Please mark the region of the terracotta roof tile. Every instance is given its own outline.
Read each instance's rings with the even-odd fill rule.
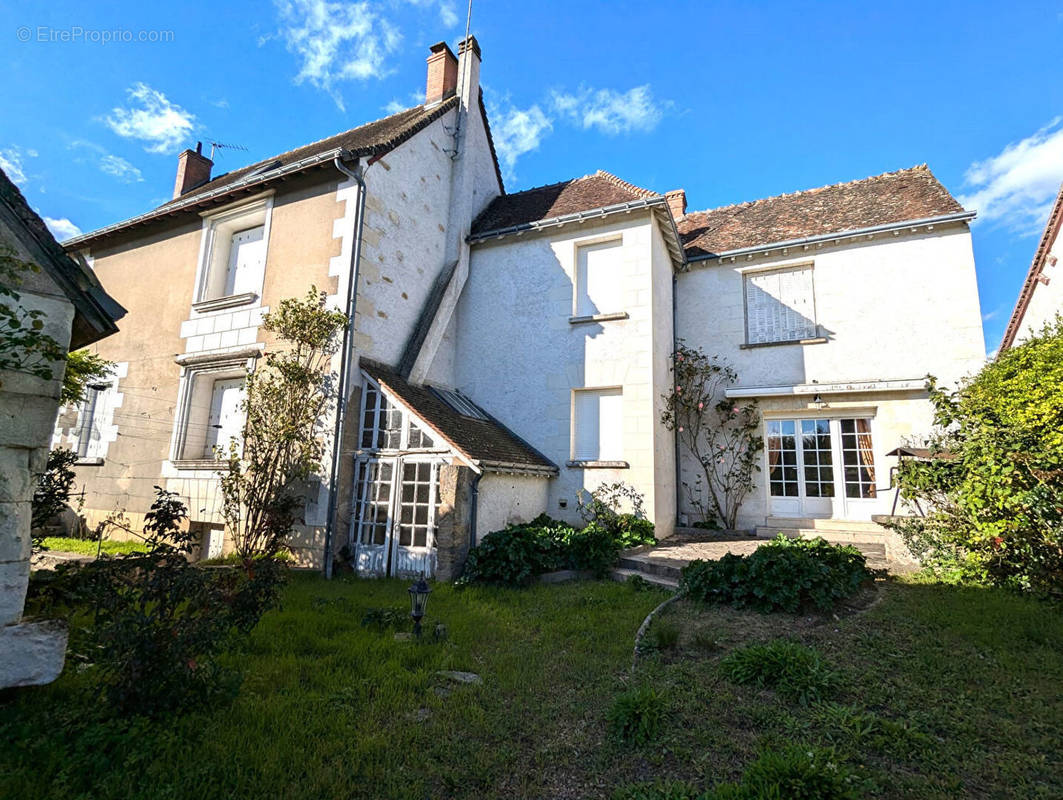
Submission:
[[[472,230],[473,235],[502,229],[640,199],[656,197],[656,193],[630,184],[607,172],[600,170],[593,174],[567,181],[500,196],[494,199],[473,223]]]
[[[467,458],[488,471],[501,469],[505,466],[542,473],[556,472],[557,466],[494,419],[480,419],[462,415],[427,387],[411,383],[388,367],[362,359],[361,368],[409,407],[451,446]]]
[[[762,245],[860,229],[880,225],[962,212],[963,208],[937,180],[925,164],[852,182],[833,185],[700,212],[690,212],[676,222],[688,257],[694,258]]]

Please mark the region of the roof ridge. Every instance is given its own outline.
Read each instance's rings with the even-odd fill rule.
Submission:
[[[587,177],[601,177],[607,180],[621,188],[632,191],[645,197],[657,196],[658,193],[635,185],[620,178],[614,174],[604,170],[599,169],[592,175],[584,176]]]
[[[688,211],[685,216],[689,217],[693,215],[713,213],[727,210],[747,207],[776,200],[820,192],[829,189],[851,186],[898,175],[920,171],[924,171],[934,177],[927,164],[924,162],[908,168],[884,172],[879,174],[857,179],[829,184],[802,190],[774,195],[750,201],[746,201],[697,211]]]

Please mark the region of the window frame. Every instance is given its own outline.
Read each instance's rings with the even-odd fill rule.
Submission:
[[[585,295],[590,302],[589,294],[586,294],[584,284],[589,282],[581,273],[581,253],[587,249],[605,246],[616,248],[622,253],[624,246],[624,234],[618,233],[580,240],[573,243],[573,265],[572,280],[573,290],[571,322],[590,321],[602,321],[628,318],[628,314],[623,308],[623,295],[624,289],[622,285],[619,290],[620,297],[619,308],[603,309],[588,313],[581,306],[581,301]],[[622,273],[623,260],[621,256],[618,266],[618,273],[620,280],[624,277]]]
[[[449,452],[449,448],[440,440],[440,436],[421,418],[413,412],[397,398],[382,387],[379,382],[363,372],[362,377],[363,381],[359,409],[359,424],[356,453],[361,456],[372,454],[382,454],[387,455],[411,453],[413,454]],[[385,409],[385,403],[391,407],[385,410],[401,415],[398,447],[377,446],[378,438],[393,428],[379,428],[382,413]],[[375,433],[369,445],[364,444],[366,432],[365,424],[370,393],[376,394],[374,405]],[[431,442],[430,446],[410,447],[411,426],[415,426],[422,436]]]
[[[814,343],[825,341],[821,335],[816,298],[815,262],[810,260],[780,265],[763,266],[740,270],[742,281],[743,313],[743,349],[791,344]],[[789,272],[807,272],[808,274],[811,309],[811,329],[807,335],[794,338],[752,341],[751,334],[749,298],[751,280],[768,275]]]
[[[192,306],[193,312],[202,313],[253,303],[261,297],[268,259],[274,196],[270,193],[239,204],[200,214],[203,218],[202,231]],[[230,295],[215,295],[211,291],[216,282],[217,271],[226,269],[230,255],[231,238],[234,234],[258,227],[263,227],[263,263],[256,290]]]
[[[205,456],[206,426],[209,422],[210,409],[215,383],[220,380],[245,378],[253,371],[259,352],[253,355],[225,356],[182,366],[179,382],[178,400],[171,443],[169,460],[178,469],[217,469],[225,463]],[[210,390],[206,393],[207,401],[204,409],[193,409],[193,403],[197,396],[201,397],[205,394],[200,391],[197,382],[209,378]],[[204,435],[193,441],[189,440],[192,425],[203,425]],[[203,411],[203,418],[198,421],[192,418],[197,411]],[[189,448],[199,448],[196,452]]]
[[[624,458],[624,390],[622,384],[609,386],[583,387],[573,389],[571,393],[570,444],[570,459],[566,466],[577,468],[626,468],[630,465]],[[608,452],[603,454],[601,446],[601,402],[598,406],[598,450],[596,455],[592,456],[580,450],[580,398],[592,395],[602,396],[606,394],[617,397],[620,404],[620,428],[615,453]]]

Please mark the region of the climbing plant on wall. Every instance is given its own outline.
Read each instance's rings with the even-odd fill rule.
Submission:
[[[666,404],[661,421],[675,433],[681,446],[699,467],[693,479],[682,481],[689,500],[705,522],[715,521],[724,528],[735,529],[740,506],[754,486],[754,473],[759,472],[758,455],[763,446],[760,430],[760,413],[755,401],[739,402],[725,398],[726,389],[737,382],[738,376],[733,367],[716,356],[708,356],[699,349],[690,347],[680,340],[673,355],[672,364],[673,383],[663,398]]]

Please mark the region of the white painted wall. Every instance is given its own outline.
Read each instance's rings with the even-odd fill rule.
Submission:
[[[1016,345],[1040,332],[1044,325],[1053,322],[1057,314],[1063,314],[1063,266],[1060,262],[1063,257],[1063,246],[1057,233],[1056,237],[1051,244],[1042,275],[1049,282],[1036,281],[1031,298],[1020,324],[1015,340]]]
[[[549,499],[549,480],[543,477],[489,472],[480,481],[478,488],[476,537],[477,543],[487,534],[504,528],[510,525],[529,522],[547,510]]]
[[[577,522],[576,494],[619,479],[633,485],[645,495],[648,512],[662,526],[661,535],[671,531],[670,498],[674,492],[665,439],[656,420],[655,401],[662,390],[661,356],[671,350],[670,266],[665,249],[653,242],[660,236],[648,212],[590,224],[564,226],[543,234],[509,238],[473,246],[470,275],[457,310],[457,386],[559,466],[562,474],[550,482],[547,514]],[[565,466],[572,455],[572,393],[574,389],[614,386],[623,387],[623,457],[630,469],[586,469]],[[616,268],[618,282],[622,283],[623,309],[630,318],[571,325],[577,246],[616,237],[622,240]],[[668,308],[662,319],[659,307]]]
[[[726,262],[695,262],[687,273],[679,274],[677,291],[678,333],[689,344],[720,355],[736,366],[741,387],[923,378],[929,372],[951,387],[964,376],[976,372],[984,362],[982,330],[970,234],[964,223],[926,233],[884,234],[857,244],[804,249]],[[813,262],[816,319],[826,344],[793,344],[745,349],[743,270],[780,267],[803,262]],[[859,411],[873,412],[872,435],[879,486],[888,485],[888,467],[896,462],[883,454],[899,445],[928,433],[932,423],[931,409],[924,392],[826,395],[829,411],[814,406],[811,396],[774,398],[760,402],[764,416],[842,416]],[[763,524],[767,511],[766,473],[759,473],[755,492],[743,507],[739,527]],[[890,493],[881,493],[877,504],[860,510],[860,519],[889,510]],[[697,468],[684,456],[683,479],[691,479]],[[684,500],[681,513],[692,513],[690,504]]]

